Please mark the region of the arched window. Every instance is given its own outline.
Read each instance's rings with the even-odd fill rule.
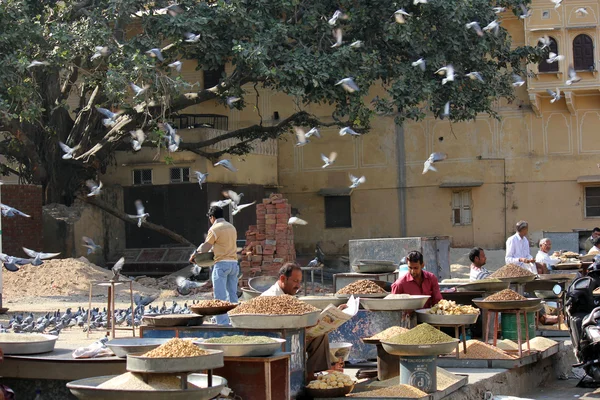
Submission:
[[[559,62],[548,63],[545,57],[539,64],[539,72],[558,72],[559,70]],[[554,38],[550,37],[549,52],[552,52],[556,54],[559,54],[556,40]]]
[[[573,41],[573,54],[574,70],[595,70],[594,61],[594,46],[591,37],[585,34],[579,34]]]

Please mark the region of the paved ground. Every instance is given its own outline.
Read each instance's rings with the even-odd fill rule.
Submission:
[[[577,399],[600,399],[600,389],[586,388],[577,388],[576,385],[579,380],[573,379],[567,380],[557,380],[550,382],[547,386],[539,387],[526,394],[525,394],[520,397],[538,400],[562,400],[579,398]]]

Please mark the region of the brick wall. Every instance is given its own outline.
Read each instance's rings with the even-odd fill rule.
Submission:
[[[13,207],[32,217],[28,218],[19,216],[9,217],[2,216],[2,252],[9,255],[15,256],[26,257],[21,247],[26,247],[38,251],[43,251],[43,237],[42,200],[42,190],[41,186],[31,185],[7,185],[1,186],[1,203]]]

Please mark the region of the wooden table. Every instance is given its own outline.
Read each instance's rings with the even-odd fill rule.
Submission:
[[[484,343],[488,344],[488,337],[489,331],[488,326],[488,322],[490,315],[493,315],[494,320],[493,339],[493,345],[497,347],[497,339],[499,320],[499,314],[502,313],[510,314],[511,313],[516,314],[517,333],[518,351],[519,358],[523,357],[522,356],[522,349],[521,326],[521,320],[520,316],[524,314],[525,329],[527,348],[528,354],[531,352],[529,340],[529,330],[527,313],[530,312],[527,310],[489,310],[485,317],[486,321],[484,323]]]
[[[439,329],[441,327],[454,327],[455,333],[455,337],[456,339],[460,339],[460,331],[462,327],[463,345],[463,350],[465,354],[467,353],[466,338],[466,324],[433,324],[431,325]],[[460,341],[457,343],[456,358],[459,358],[459,354],[460,346],[459,348]]]

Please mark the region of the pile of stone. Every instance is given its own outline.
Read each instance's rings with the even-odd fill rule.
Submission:
[[[283,264],[287,262],[293,262],[296,258],[294,244],[293,228],[287,224],[291,214],[291,206],[281,194],[273,193],[267,199],[263,199],[262,204],[256,204],[257,225],[250,225],[246,235],[246,246],[243,250],[242,254],[241,269],[245,276],[275,275]]]

